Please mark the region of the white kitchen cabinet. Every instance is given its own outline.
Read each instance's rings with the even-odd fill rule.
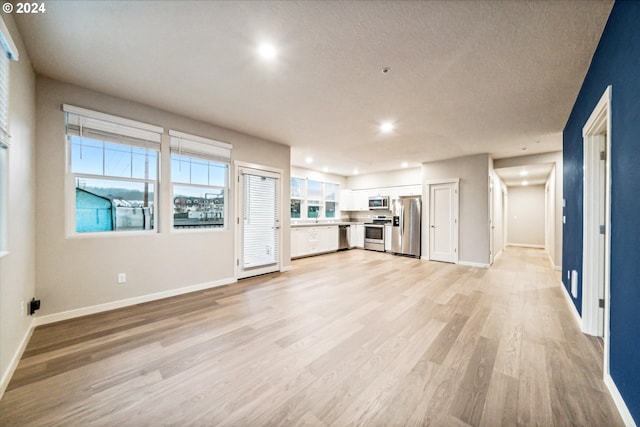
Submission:
[[[303,256],[307,253],[308,239],[308,234],[304,228],[291,228],[291,258]]]
[[[291,258],[306,256],[328,252],[337,251],[339,241],[338,226],[310,226],[306,227],[295,227],[291,229]]]
[[[340,190],[339,209],[342,211],[350,211],[354,210],[353,207],[353,202],[352,191],[348,189],[342,189],[344,190]]]
[[[391,225],[385,224],[384,229],[384,247],[386,252],[390,252],[392,248],[391,246],[392,232],[392,227]]]
[[[350,243],[351,247],[364,248],[364,224],[355,224],[350,226],[351,236]]]
[[[398,196],[418,196],[422,195],[422,186],[420,185],[413,185],[409,186],[405,186],[399,187],[397,188],[397,192]]]
[[[352,190],[352,211],[368,211],[369,209],[368,202],[370,191],[368,190]]]

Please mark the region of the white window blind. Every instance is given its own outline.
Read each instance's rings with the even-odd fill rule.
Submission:
[[[0,54],[0,144],[7,146],[9,142],[9,78],[10,60],[18,60],[18,51],[2,19],[0,17],[0,43],[1,47]]]
[[[232,145],[230,144],[173,130],[169,130],[169,134],[171,138],[171,152],[175,154],[196,157],[202,157],[221,161],[225,162],[229,162],[231,158]]]
[[[8,201],[7,192],[8,172],[9,168],[8,159],[8,150],[10,136],[9,127],[10,101],[9,96],[10,60],[18,61],[18,51],[2,18],[0,16],[0,255],[8,252],[7,233],[8,227],[7,223]]]
[[[144,123],[65,104],[64,103],[63,108],[67,115],[67,135],[83,137],[119,144],[138,146],[159,151],[163,129],[164,128]]]
[[[243,228],[244,232],[243,259],[243,268],[247,269],[266,266],[277,263],[279,254],[277,220],[278,216],[277,197],[277,179],[243,173],[244,196],[243,205]]]

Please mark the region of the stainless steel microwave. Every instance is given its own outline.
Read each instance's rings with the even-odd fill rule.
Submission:
[[[373,197],[369,197],[368,202],[369,210],[389,210],[389,197],[387,196],[371,196]]]

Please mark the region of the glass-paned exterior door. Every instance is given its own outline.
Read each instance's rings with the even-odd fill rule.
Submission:
[[[240,179],[241,191],[240,206],[241,250],[239,277],[246,277],[280,270],[280,220],[279,204],[280,175],[275,173],[246,168],[240,168]]]

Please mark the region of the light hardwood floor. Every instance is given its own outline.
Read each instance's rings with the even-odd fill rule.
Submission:
[[[559,274],[551,270],[546,254],[539,250],[510,248],[487,270],[356,250],[296,260],[291,271],[244,280],[236,284],[37,328],[0,404],[1,426],[103,426],[263,426],[432,425],[436,426],[565,425],[594,426],[623,425],[602,380],[602,354],[597,340],[581,334],[560,291]]]

